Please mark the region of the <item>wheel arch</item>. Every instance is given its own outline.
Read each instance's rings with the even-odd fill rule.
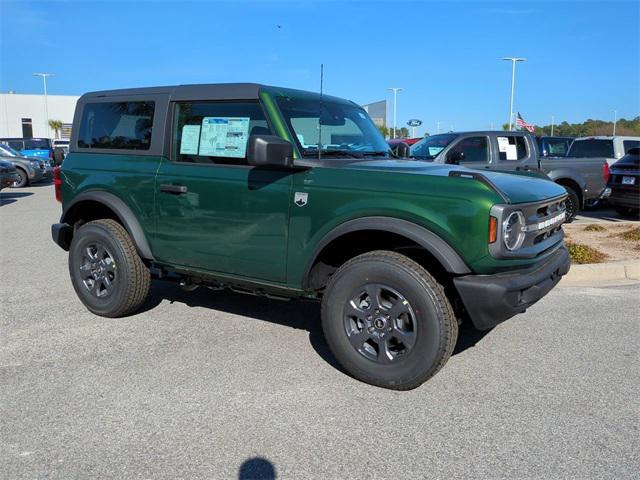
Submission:
[[[437,235],[425,228],[409,221],[390,217],[377,216],[354,219],[341,224],[330,231],[319,241],[304,271],[303,288],[311,288],[313,283],[313,276],[314,268],[327,253],[344,244],[348,244],[348,239],[353,238],[353,234],[363,234],[367,238],[376,233],[387,237],[386,241],[390,242],[404,240],[409,245],[419,246],[435,260],[443,270],[451,274],[461,275],[472,273],[460,256],[450,245]],[[378,249],[372,245],[371,249]],[[365,247],[365,251],[371,250]]]
[[[145,234],[137,218],[125,202],[113,194],[101,191],[90,191],[79,195],[65,208],[60,221],[73,227],[100,218],[111,218],[119,222],[129,234],[140,256],[148,260],[153,260],[153,256]]]
[[[581,210],[584,205],[584,200],[583,189],[578,181],[570,177],[560,177],[552,180],[563,187],[569,187],[573,189],[578,197],[579,201],[579,206]]]

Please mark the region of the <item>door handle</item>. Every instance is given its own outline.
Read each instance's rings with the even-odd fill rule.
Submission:
[[[186,186],[182,185],[161,184],[163,185],[160,185],[160,191],[165,193],[178,194],[183,194],[187,193],[188,190]]]

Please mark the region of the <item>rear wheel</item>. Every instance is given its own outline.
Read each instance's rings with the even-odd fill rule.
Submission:
[[[120,317],[133,312],[139,308],[146,299],[150,286],[150,273],[137,253],[134,245],[126,230],[116,221],[107,218],[90,222],[80,227],[73,237],[69,252],[69,270],[74,289],[85,306],[93,313],[107,317]]]
[[[29,183],[27,173],[23,170],[17,167],[16,172],[18,177],[14,183],[13,183],[12,187],[17,188],[22,188],[28,186]]]
[[[570,187],[564,186],[568,194],[568,196],[565,202],[566,206],[566,223],[570,223],[573,221],[580,210],[580,202],[578,194]]]
[[[395,252],[375,251],[354,258],[339,268],[331,278],[322,301],[322,325],[327,342],[336,358],[349,374],[367,383],[391,389],[406,390],[416,388],[440,370],[451,355],[457,338],[458,326],[456,318],[441,285],[421,266],[409,258]]]

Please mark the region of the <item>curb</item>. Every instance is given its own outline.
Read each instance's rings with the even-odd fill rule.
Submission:
[[[640,260],[629,260],[598,264],[588,264],[578,265],[572,264],[569,272],[564,276],[559,284],[561,286],[598,286],[603,283],[610,282],[640,283]]]

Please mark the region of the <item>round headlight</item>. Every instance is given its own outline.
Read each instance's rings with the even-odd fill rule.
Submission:
[[[519,211],[514,211],[503,222],[503,240],[506,247],[509,251],[516,250],[522,246],[525,238],[525,233],[523,229],[525,225],[524,215]]]

